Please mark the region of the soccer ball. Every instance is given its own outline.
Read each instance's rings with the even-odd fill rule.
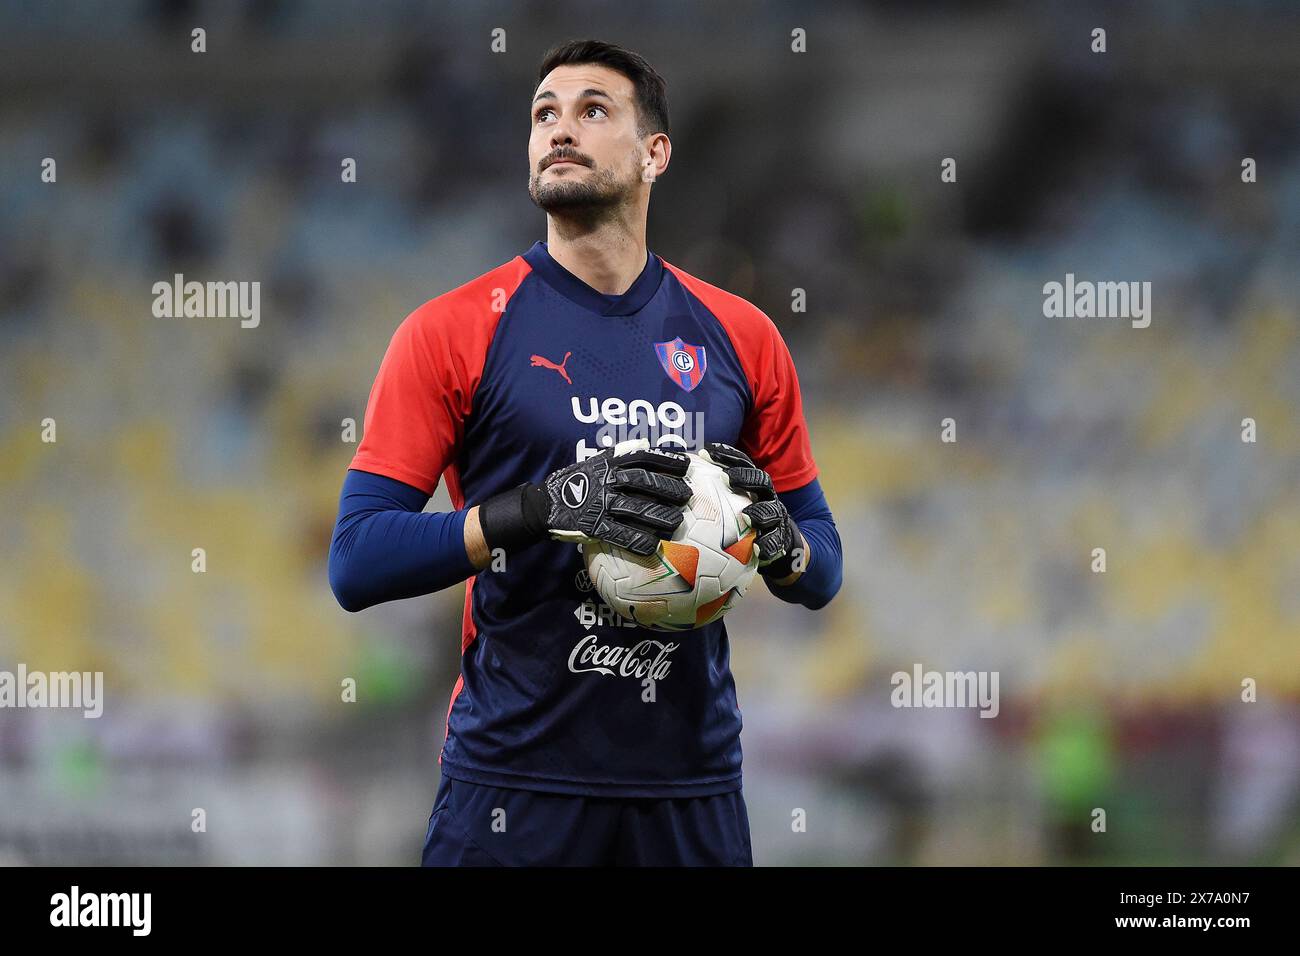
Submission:
[[[582,546],[589,579],[603,600],[622,616],[646,628],[667,631],[690,630],[716,621],[739,602],[757,572],[758,554],[749,518],[740,511],[753,502],[747,495],[731,490],[725,470],[692,452],[685,479],[694,493],[684,508],[684,519],[670,539],[661,541],[656,553],[645,558],[604,542],[594,541]]]

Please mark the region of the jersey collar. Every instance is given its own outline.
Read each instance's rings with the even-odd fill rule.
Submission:
[[[647,264],[640,275],[623,295],[613,296],[601,293],[567,270],[553,259],[544,241],[538,241],[522,256],[532,268],[549,285],[562,295],[589,311],[608,316],[625,316],[638,312],[657,292],[663,276],[663,263],[656,254],[648,253]]]

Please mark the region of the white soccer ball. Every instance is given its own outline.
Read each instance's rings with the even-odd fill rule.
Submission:
[[[747,495],[731,490],[725,470],[692,452],[685,480],[694,492],[685,507],[683,520],[670,539],[660,542],[657,552],[647,558],[600,541],[584,544],[583,551],[589,579],[603,600],[624,617],[650,629],[670,631],[694,629],[719,619],[739,602],[757,572],[758,554],[749,518],[740,511],[753,502]]]

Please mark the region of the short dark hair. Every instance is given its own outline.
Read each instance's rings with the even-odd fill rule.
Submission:
[[[568,65],[597,64],[611,69],[628,77],[634,84],[639,136],[655,133],[669,134],[669,120],[665,80],[641,55],[617,45],[595,40],[571,40],[550,49],[543,58],[538,75],[539,83],[556,67]]]

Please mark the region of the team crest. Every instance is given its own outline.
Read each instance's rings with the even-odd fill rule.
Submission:
[[[670,379],[689,393],[700,384],[707,367],[705,348],[701,346],[686,344],[678,337],[669,342],[655,343],[654,347],[661,365]]]

